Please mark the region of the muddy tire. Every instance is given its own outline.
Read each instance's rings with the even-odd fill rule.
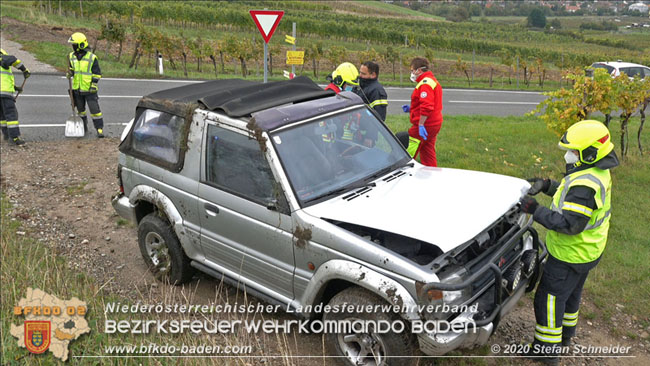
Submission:
[[[185,254],[170,224],[156,213],[151,213],[143,218],[140,222],[138,228],[138,240],[141,253],[148,267],[157,279],[163,282],[168,282],[174,285],[179,285],[190,281],[195,270],[190,266],[190,260]]]
[[[406,366],[415,365],[418,361],[417,357],[403,358],[396,358],[391,356],[414,356],[419,354],[416,338],[411,333],[408,322],[400,317],[398,313],[390,312],[382,312],[372,313],[364,312],[360,313],[354,312],[341,311],[324,313],[323,321],[359,320],[363,322],[368,320],[379,321],[387,321],[391,324],[395,321],[405,322],[405,330],[400,333],[374,333],[369,329],[368,333],[324,334],[326,347],[330,355],[337,356],[346,356],[339,358],[333,358],[338,365],[353,366],[359,365],[376,366]],[[343,309],[351,304],[354,308],[358,306],[368,306],[383,305],[387,302],[378,296],[362,288],[354,287],[342,291],[332,298],[329,305]]]

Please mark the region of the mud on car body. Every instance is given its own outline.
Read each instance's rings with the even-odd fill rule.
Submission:
[[[244,283],[248,292],[267,302],[277,304],[304,318],[402,321],[409,326],[415,322],[443,320],[477,324],[474,332],[379,333],[374,331],[326,334],[329,351],[349,365],[393,364],[396,359],[390,357],[416,354],[441,355],[455,349],[484,344],[499,322],[523,294],[533,288],[547,252],[527,216],[518,209],[517,202],[530,186],[522,179],[481,172],[423,166],[411,158],[390,131],[356,95],[344,92],[334,96],[304,77],[288,81],[263,84],[240,80],[220,80],[162,91],[142,98],[120,144],[118,171],[121,192],[113,198],[113,206],[120,215],[137,223],[140,252],[155,275],[177,285],[189,281],[197,269],[235,284]],[[371,313],[311,311],[317,304],[396,305],[401,311]],[[422,305],[472,305],[476,311],[424,311]],[[401,365],[416,360],[411,358],[399,360]],[[366,136],[374,136],[370,147]]]

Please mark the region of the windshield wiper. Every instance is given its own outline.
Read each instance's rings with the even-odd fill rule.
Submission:
[[[307,203],[327,197],[334,196],[338,195],[347,191],[361,189],[359,188],[375,187],[376,183],[372,182],[368,183],[362,182],[364,183],[359,183],[347,185],[337,189],[333,190],[327,192],[305,201]]]

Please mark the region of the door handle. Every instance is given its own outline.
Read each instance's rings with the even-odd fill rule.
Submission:
[[[215,216],[219,213],[219,209],[218,207],[208,203],[204,203],[204,208],[206,212],[209,216]]]

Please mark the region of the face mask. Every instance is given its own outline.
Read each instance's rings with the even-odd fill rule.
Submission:
[[[351,91],[353,90],[353,86],[347,85],[346,84],[344,91]]]
[[[415,83],[417,79],[417,77],[413,71],[410,76],[410,80]]]
[[[572,165],[578,162],[579,160],[578,156],[574,154],[574,152],[570,150],[566,152],[564,156],[565,162],[570,165]]]

